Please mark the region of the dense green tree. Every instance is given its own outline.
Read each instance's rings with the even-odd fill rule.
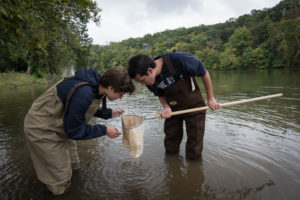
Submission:
[[[206,68],[211,69],[215,69],[219,68],[219,61],[218,56],[219,58],[219,52],[214,49],[210,49],[208,52],[207,57],[203,59],[204,65],[205,63]]]
[[[249,29],[251,33],[251,40],[252,40],[254,45],[257,46],[267,40],[268,40],[269,35],[268,31],[268,27],[272,22],[269,16],[267,16],[261,21],[250,25]]]
[[[300,62],[300,24],[299,20],[287,19],[289,20],[284,20],[270,24],[268,28],[269,32],[270,38],[273,42],[273,43],[278,44],[277,49],[278,54],[282,59],[281,58],[282,62],[281,61],[282,66],[299,66]]]
[[[265,58],[266,54],[265,56],[265,50],[263,48],[257,47],[257,48],[253,50],[252,56],[253,60],[253,65],[257,68],[265,68],[267,67],[267,63]]]
[[[251,34],[247,27],[243,27],[245,26],[239,28],[238,27],[230,38],[228,44],[233,51],[236,56],[241,56],[245,50],[246,49],[249,47],[252,47],[253,42],[251,39]]]
[[[33,73],[39,76],[43,73],[60,73],[63,69],[71,64],[78,68],[87,66],[87,58],[89,54],[89,47],[92,41],[88,36],[87,31],[87,23],[91,20],[98,23],[100,19],[100,10],[94,1],[86,0],[37,0],[33,1],[9,0],[2,0],[0,7],[0,71],[15,70],[21,70],[18,66],[22,63],[22,71],[26,69],[28,72]]]
[[[248,47],[244,50],[243,54],[239,58],[240,67],[243,69],[252,68],[254,67],[253,56],[253,49],[252,47]]]
[[[222,69],[234,69],[238,68],[238,59],[233,52],[234,52],[234,50],[230,48],[226,48],[226,50],[224,52],[220,53],[219,57],[220,63],[219,68]]]

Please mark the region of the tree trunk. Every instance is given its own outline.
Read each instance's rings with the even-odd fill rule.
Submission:
[[[32,72],[31,66],[28,66],[26,73],[29,74],[31,74],[31,70]]]

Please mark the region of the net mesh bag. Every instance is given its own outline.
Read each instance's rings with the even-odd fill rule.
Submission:
[[[122,121],[123,141],[122,139],[123,146],[130,150],[130,156],[134,158],[138,158],[143,152],[143,146],[144,140],[143,142],[144,134],[144,127],[143,122],[144,118],[140,116],[134,115],[123,115],[122,117]]]

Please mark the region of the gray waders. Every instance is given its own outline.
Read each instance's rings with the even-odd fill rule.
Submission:
[[[63,80],[61,80],[49,89],[36,100],[34,102],[24,120],[24,127],[25,137],[30,154],[38,179],[47,186],[50,191],[55,195],[59,195],[64,193],[71,183],[72,171],[80,168],[80,163],[78,154],[76,141],[69,138],[67,136],[64,129],[63,118],[63,104],[58,96],[56,86]],[[99,107],[101,99],[94,99],[86,114],[86,122],[92,117]]]
[[[175,153],[179,152],[179,148],[183,137],[183,122],[185,121],[187,135],[186,150],[186,157],[191,160],[202,159],[203,141],[205,129],[205,119],[206,111],[199,111],[201,112],[190,113],[181,115],[173,116],[165,120],[164,128],[165,136],[164,143],[167,153]],[[172,64],[168,54],[165,55],[164,60],[170,72],[177,80],[176,86],[165,89],[165,97],[172,110],[172,111],[176,111],[198,107],[206,106],[198,85],[194,78],[183,80],[176,78],[176,72]]]

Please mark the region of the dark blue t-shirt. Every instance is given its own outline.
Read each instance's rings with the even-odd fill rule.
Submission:
[[[174,50],[175,51],[169,52],[169,56],[176,73],[176,76],[180,78],[178,79],[184,80],[188,79],[191,77],[199,76],[202,77],[206,74],[206,70],[204,66],[199,59],[185,52],[182,52]],[[176,78],[170,73],[167,67],[165,62],[163,62],[162,70],[161,71],[160,75],[156,76],[155,82],[153,86],[147,86],[149,90],[153,92],[155,96],[164,96],[164,90],[171,87],[175,86],[176,82]],[[165,55],[161,55],[157,57],[156,56],[155,60],[162,58]]]

